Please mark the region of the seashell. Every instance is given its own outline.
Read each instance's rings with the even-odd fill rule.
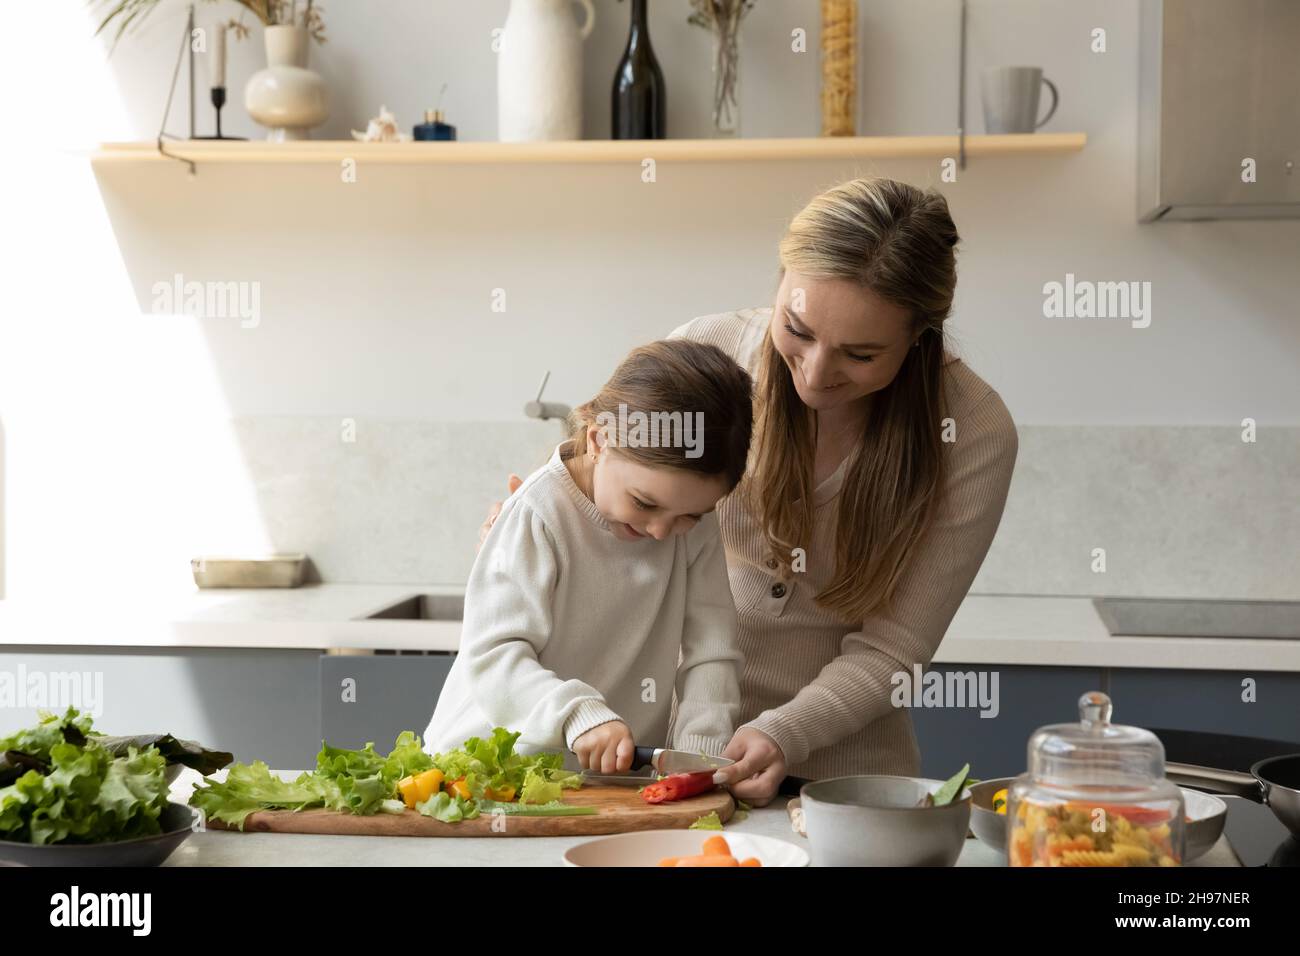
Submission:
[[[410,136],[400,132],[395,116],[381,105],[379,116],[369,119],[366,132],[351,131],[353,138],[358,141],[367,142],[401,142],[410,141]]]

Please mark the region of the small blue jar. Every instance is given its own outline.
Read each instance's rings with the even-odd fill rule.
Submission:
[[[425,122],[415,126],[413,132],[414,140],[419,141],[453,141],[457,139],[456,127],[445,122],[442,110],[425,110]]]

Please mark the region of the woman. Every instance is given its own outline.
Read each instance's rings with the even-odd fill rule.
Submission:
[[[956,281],[954,248],[959,237],[942,195],[886,179],[855,179],[815,197],[792,221],[780,245],[780,281],[774,306],[700,317],[673,334],[718,346],[755,377],[755,432],[745,480],[718,508],[744,660],[741,682],[741,723],[723,754],[736,760],[726,777],[734,796],[759,806],[811,779],[866,773],[917,775],[921,758],[908,712],[891,704],[892,677],[928,665],[985,557],[1001,518],[1018,448],[1016,429],[999,395],[945,347],[944,323],[950,313]]]

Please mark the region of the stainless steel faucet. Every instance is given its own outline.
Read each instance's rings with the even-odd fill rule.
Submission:
[[[562,424],[566,421],[572,410],[570,406],[560,403],[542,401],[542,396],[551,374],[549,370],[544,373],[535,399],[526,403],[524,407],[524,414],[528,417],[541,420],[560,419]]]

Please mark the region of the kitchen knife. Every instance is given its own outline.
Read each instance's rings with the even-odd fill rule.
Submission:
[[[631,773],[610,775],[587,770],[578,771],[584,784],[620,785],[640,787],[655,781],[658,777],[681,773],[693,773],[719,770],[735,764],[730,758],[711,756],[661,748],[637,747],[634,752]]]
[[[631,768],[637,770],[649,766],[656,774],[664,776],[681,773],[691,773],[722,769],[733,765],[734,761],[728,758],[661,748],[636,747]]]

